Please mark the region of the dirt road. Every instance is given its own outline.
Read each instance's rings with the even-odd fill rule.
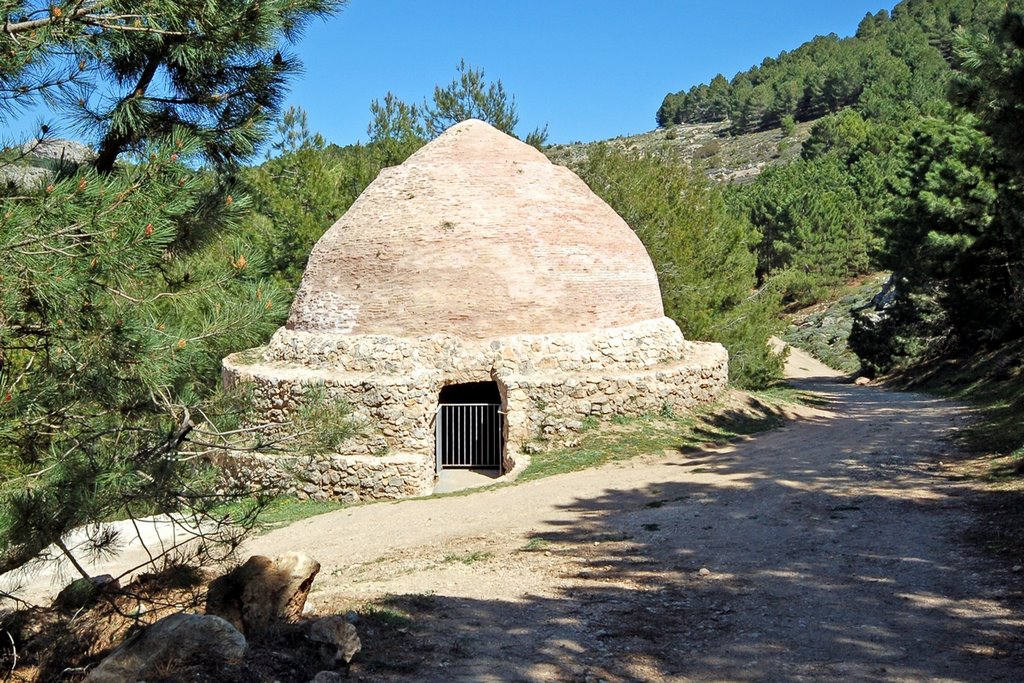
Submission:
[[[789,366],[800,385],[828,399],[827,409],[811,409],[784,428],[714,450],[665,454],[472,495],[352,508],[307,520],[257,539],[251,550],[269,554],[297,548],[315,555],[323,566],[312,598],[321,610],[360,609],[364,651],[353,664],[350,680],[481,681],[1020,681],[1024,675],[1024,624],[1020,612],[1021,578],[963,541],[975,490],[949,477],[943,462],[955,457],[949,435],[967,419],[962,407],[930,397],[838,383],[832,371],[797,353]]]

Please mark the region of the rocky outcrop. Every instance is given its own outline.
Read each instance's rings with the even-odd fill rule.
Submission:
[[[97,154],[88,146],[76,141],[61,139],[33,139],[24,144],[21,152],[28,157],[41,160],[47,160],[59,164],[79,165],[94,160]]]
[[[20,158],[10,163],[0,163],[0,186],[9,185],[22,190],[29,190],[42,186],[53,174],[58,167],[74,167],[90,161],[96,157],[95,152],[87,146],[76,141],[59,139],[34,139],[25,143],[20,150]]]

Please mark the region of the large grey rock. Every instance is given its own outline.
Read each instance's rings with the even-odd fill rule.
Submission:
[[[320,644],[320,654],[326,664],[333,667],[343,662],[346,664],[350,663],[355,654],[361,650],[361,643],[356,628],[342,616],[334,615],[317,620],[310,625],[309,639]]]
[[[135,683],[198,660],[223,664],[238,662],[244,657],[247,645],[244,636],[228,622],[217,616],[190,614],[176,614],[161,619],[124,642],[101,662],[85,679],[85,683]]]
[[[9,185],[20,190],[29,190],[41,186],[53,174],[49,169],[20,165],[2,165],[0,169],[0,187]]]
[[[47,139],[43,140],[33,139],[23,145],[22,152],[29,157],[63,163],[77,165],[90,161],[96,157],[95,152],[89,147],[77,141],[61,139]]]
[[[295,623],[301,618],[306,599],[320,566],[317,561],[304,554],[289,552],[272,559],[262,556],[252,556],[241,566],[212,582],[208,591],[206,612],[226,619],[248,637],[266,635],[281,623]]]
[[[72,140],[54,139],[41,140],[33,139],[24,144],[21,149],[22,158],[14,162],[0,164],[0,186],[10,185],[21,190],[30,190],[41,187],[52,179],[54,170],[61,166],[75,167],[95,159],[96,153],[86,145]]]

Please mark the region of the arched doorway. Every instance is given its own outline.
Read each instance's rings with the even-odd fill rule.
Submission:
[[[444,469],[479,469],[500,470],[505,440],[505,428],[500,391],[495,381],[456,384],[443,387],[440,391],[435,426],[436,457],[438,473]]]

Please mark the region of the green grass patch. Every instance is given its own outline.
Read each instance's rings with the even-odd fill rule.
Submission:
[[[723,443],[735,438],[775,428],[785,421],[781,405],[809,400],[809,395],[786,385],[778,385],[764,391],[732,395],[728,401],[703,406],[688,414],[680,416],[617,417],[599,428],[585,430],[577,447],[555,449],[534,454],[528,467],[517,481],[527,481],[604,465],[609,462],[625,460],[644,454],[655,454],[670,450],[682,451],[712,443]]]
[[[408,627],[413,623],[413,619],[411,615],[403,610],[387,605],[368,604],[363,606],[360,612],[360,618],[364,620],[392,627]]]
[[[549,540],[539,537],[532,537],[521,550],[525,552],[530,552],[543,551],[550,547],[551,543]]]
[[[257,506],[263,505],[257,516],[257,527],[259,531],[264,532],[288,525],[297,521],[343,508],[345,504],[338,501],[299,500],[295,498],[282,496],[263,501],[255,498],[242,499],[219,508],[217,513],[228,515],[235,519],[242,518]]]
[[[493,557],[493,553],[486,551],[474,551],[462,554],[453,553],[445,556],[442,561],[445,563],[461,563],[465,565],[471,565],[481,561],[485,561]]]

